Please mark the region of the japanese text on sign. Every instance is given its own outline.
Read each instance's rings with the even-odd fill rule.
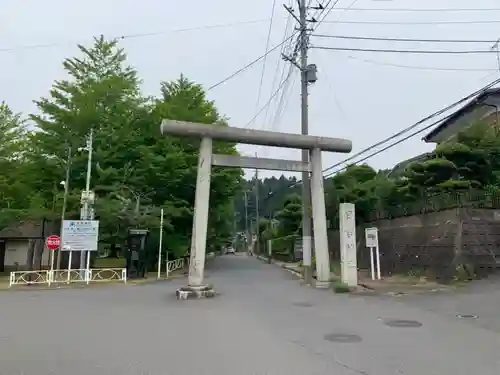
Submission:
[[[98,251],[98,243],[99,221],[71,220],[66,220],[63,222],[62,239],[62,245],[61,249],[64,251]]]

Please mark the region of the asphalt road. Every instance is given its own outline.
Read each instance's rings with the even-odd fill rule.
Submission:
[[[419,375],[498,375],[500,368],[500,335],[495,331],[428,308],[423,300],[336,295],[326,290],[315,290],[302,285],[286,271],[245,256],[226,256],[216,260],[212,270],[206,273],[221,294],[212,300],[192,301],[178,301],[172,296],[180,281],[131,286],[109,286],[100,288],[38,292],[4,292],[0,294],[0,375],[7,375],[125,375],[129,374],[180,375],[244,375],[248,374],[285,375],[354,375],[389,375],[396,374]],[[420,327],[393,328],[384,324],[390,319],[419,321]]]

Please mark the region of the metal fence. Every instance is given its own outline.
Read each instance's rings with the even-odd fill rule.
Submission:
[[[71,269],[55,270],[25,271],[14,271],[10,273],[10,280],[9,287],[17,285],[26,285],[47,284],[47,286],[54,284],[86,283],[120,281],[126,283],[127,281],[127,271],[123,268],[106,268],[104,269]]]
[[[50,287],[53,284],[91,283],[110,282],[127,282],[127,270],[124,268],[100,268],[96,269],[63,269],[53,270],[25,271],[14,271],[10,273],[10,280],[9,287],[17,285],[28,285],[45,284]],[[178,259],[166,262],[166,272],[163,276],[168,278],[172,272],[184,268],[185,263],[184,258]]]
[[[184,258],[174,259],[176,260],[166,261],[165,264],[165,272],[159,272],[158,274],[158,278],[169,278],[171,273],[177,270],[185,268],[184,267],[185,263]]]

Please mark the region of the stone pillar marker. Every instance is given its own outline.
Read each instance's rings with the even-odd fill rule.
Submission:
[[[357,256],[356,231],[355,218],[355,205],[350,203],[343,203],[339,205],[340,227],[341,274],[342,282],[350,287],[356,287],[358,283]]]

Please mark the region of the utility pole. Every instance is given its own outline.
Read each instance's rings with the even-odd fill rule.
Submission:
[[[67,198],[69,190],[69,185],[71,164],[72,149],[70,145],[67,150],[66,171],[66,175],[64,183],[64,188],[63,205],[61,215],[61,225],[60,234],[62,237],[63,228],[63,224],[65,219],[65,215],[67,206]],[[60,270],[62,258],[62,252],[60,248],[58,252],[56,270]]]
[[[299,33],[298,47],[300,51],[299,56],[299,63],[296,62],[296,56],[283,56],[283,58],[293,64],[300,70],[301,78],[301,135],[308,135],[309,131],[308,120],[309,120],[308,109],[308,84],[316,82],[316,65],[312,64],[308,65],[308,46],[309,48],[308,24],[307,13],[308,7],[305,0],[298,0],[299,13],[299,17],[297,18],[292,8],[285,6],[285,9],[298,21],[299,25],[298,29]],[[304,275],[304,279],[307,284],[313,284],[312,255],[311,190],[310,177],[309,172],[302,172],[302,242]],[[309,164],[309,150],[302,150],[302,161]]]
[[[258,255],[260,252],[260,243],[259,245],[260,237],[260,230],[259,203],[259,182],[258,169],[256,169],[255,172],[255,208],[256,226],[255,235],[256,233],[255,253]]]
[[[249,250],[249,244],[251,240],[250,232],[249,228],[248,217],[248,196],[247,191],[244,191],[245,214],[245,230],[246,242],[245,240],[246,249],[247,253]]]
[[[92,165],[93,141],[93,130],[91,127],[87,141],[86,149],[88,153],[87,166],[86,183],[85,190],[82,195],[82,205],[81,212],[80,216],[81,220],[93,220],[94,215],[92,206],[94,199],[93,195],[90,190],[91,171]],[[90,255],[90,251],[82,251],[80,259],[80,270],[83,270],[87,268],[86,265],[86,256],[89,257]]]

